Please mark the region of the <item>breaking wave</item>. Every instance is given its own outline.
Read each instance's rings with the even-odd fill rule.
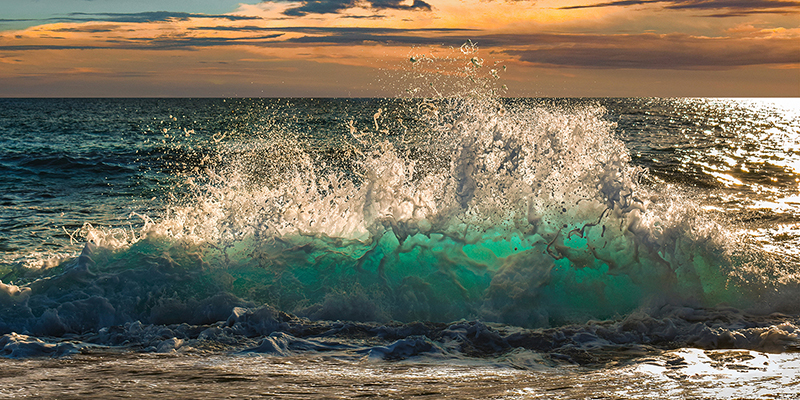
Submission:
[[[722,222],[712,221],[677,187],[648,180],[646,171],[631,164],[629,155],[599,106],[556,108],[543,103],[501,100],[488,96],[387,100],[328,135],[302,135],[289,129],[267,129],[251,136],[217,135],[182,153],[187,165],[174,171],[184,190],[157,220],[143,216],[140,230],[83,229],[88,242],[79,257],[48,268],[15,270],[5,276],[0,287],[2,345],[20,343],[20,332],[44,337],[91,333],[98,343],[118,344],[172,324],[182,326],[160,340],[196,340],[237,333],[246,336],[284,332],[257,347],[281,353],[303,338],[345,321],[370,335],[409,341],[410,353],[440,348],[444,337],[473,334],[476,329],[492,333],[493,352],[521,346],[541,351],[579,344],[680,343],[711,347],[736,346],[780,350],[797,340],[797,329],[789,317],[770,312],[798,313],[795,267],[756,249]],[[268,307],[270,316],[246,333],[242,318]],[[404,334],[386,334],[391,327],[405,327]],[[62,351],[43,342],[37,348]],[[164,349],[175,349],[180,343],[172,341]]]

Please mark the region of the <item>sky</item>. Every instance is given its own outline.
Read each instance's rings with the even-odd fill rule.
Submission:
[[[432,73],[458,80],[468,70],[484,79],[494,80],[504,95],[531,97],[678,96],[721,97],[800,97],[800,1],[782,0],[311,0],[228,1],[223,0],[0,0],[0,97],[378,97],[410,94],[427,95],[413,76]]]

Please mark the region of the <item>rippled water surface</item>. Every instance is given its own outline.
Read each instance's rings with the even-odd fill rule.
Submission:
[[[594,369],[565,366],[543,366],[533,359],[534,370],[517,368],[503,363],[477,360],[446,362],[427,360],[400,361],[391,363],[320,356],[267,357],[193,356],[118,354],[98,354],[90,356],[75,356],[68,360],[52,360],[0,361],[4,371],[0,376],[0,398],[27,398],[92,399],[125,398],[184,399],[202,397],[213,398],[281,398],[292,399],[315,398],[384,398],[583,399],[588,398],[631,399],[678,398],[684,399],[799,398],[796,390],[800,381],[800,362],[796,354],[780,355],[728,350],[706,351],[682,350]],[[526,358],[517,353],[507,358],[517,357],[524,363]]]

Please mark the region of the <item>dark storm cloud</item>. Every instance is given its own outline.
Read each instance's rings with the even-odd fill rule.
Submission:
[[[359,6],[365,6],[372,9],[379,10],[391,9],[396,10],[412,10],[431,11],[431,5],[422,0],[414,0],[411,5],[403,4],[403,0],[368,0],[364,1],[352,0],[303,0],[301,6],[286,10],[284,14],[290,16],[304,16],[308,14],[320,14],[339,13],[345,10]]]
[[[252,20],[261,19],[260,17],[227,15],[217,15],[162,11],[156,11],[152,12],[128,13],[71,13],[64,17],[51,18],[47,20],[55,20],[65,22],[83,22],[98,21],[128,23],[163,22],[177,20],[187,20],[191,18],[225,19],[233,21],[242,20]]]
[[[766,0],[745,1],[743,0],[619,0],[610,2],[562,7],[559,9],[574,9],[608,7],[630,6],[662,3],[665,9],[678,10],[690,10],[721,11],[708,15],[716,17],[726,17],[768,13],[775,14],[786,14],[797,13],[800,9],[800,2],[796,1]]]

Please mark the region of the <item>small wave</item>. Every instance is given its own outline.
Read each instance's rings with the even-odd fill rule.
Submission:
[[[129,173],[133,170],[132,167],[116,163],[104,161],[99,159],[94,159],[62,155],[53,155],[51,156],[39,156],[35,157],[27,156],[12,161],[21,168],[33,171],[67,174],[72,173],[88,172],[98,174]]]

